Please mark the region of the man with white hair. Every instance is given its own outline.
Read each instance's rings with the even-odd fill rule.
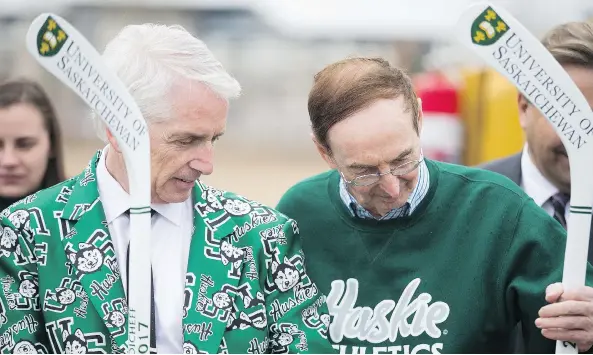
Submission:
[[[213,144],[224,134],[229,100],[240,95],[240,85],[224,69],[204,44],[181,27],[146,24],[125,27],[106,47],[103,58],[128,88],[148,123],[151,147],[151,180],[152,208],[151,259],[153,278],[151,353],[190,353],[333,352],[327,338],[327,311],[323,296],[307,275],[296,223],[273,209],[232,193],[209,187],[198,179],[213,172]],[[128,351],[127,314],[129,223],[128,180],[122,152],[114,136],[97,118],[99,132],[108,144],[92,158],[83,173],[63,183],[41,191],[16,203],[0,214],[0,335],[0,352],[115,353]]]

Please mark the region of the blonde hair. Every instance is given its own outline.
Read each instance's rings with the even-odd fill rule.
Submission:
[[[561,65],[574,65],[593,68],[593,24],[589,22],[568,22],[555,27],[546,33],[541,42]]]

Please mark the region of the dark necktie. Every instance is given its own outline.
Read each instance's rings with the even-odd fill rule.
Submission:
[[[151,329],[151,338],[150,347],[151,349],[150,354],[157,354],[156,341],[155,307],[154,292],[153,279],[152,268],[151,271],[151,313],[150,317]],[[128,298],[129,296],[129,281],[130,279],[129,274],[129,270],[130,242],[127,247],[126,266],[126,277],[127,275],[126,283],[126,287]],[[151,218],[155,216],[156,211],[151,208]],[[129,209],[124,213],[129,217]]]
[[[553,206],[554,212],[553,216],[566,230],[566,226],[565,211],[566,205],[570,199],[570,195],[563,193],[559,192],[551,197],[550,200]]]

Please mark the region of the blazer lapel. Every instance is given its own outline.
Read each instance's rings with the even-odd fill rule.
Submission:
[[[102,204],[99,198],[98,188],[96,180],[96,167],[99,157],[99,152],[93,159],[82,174],[78,176],[60,218],[61,234],[62,243],[68,260],[68,269],[71,276],[77,279],[84,288],[93,306],[110,332],[118,347],[122,347],[127,339],[127,304],[115,252],[111,238],[108,231]]]
[[[228,212],[224,208],[220,191],[205,186],[198,182],[194,188],[193,194],[194,210],[194,230],[191,243],[185,289],[185,299],[183,324],[184,332],[184,350],[189,351],[197,350],[209,353],[216,353],[224,341],[223,337],[227,325],[233,321],[236,313],[235,298],[243,264],[244,251],[236,246],[236,241],[231,236],[236,226]]]

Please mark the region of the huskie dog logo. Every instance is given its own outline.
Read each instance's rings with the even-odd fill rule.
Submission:
[[[220,312],[219,320],[223,321],[223,322],[227,321],[230,314],[233,308],[234,304],[233,300],[229,294],[222,289],[218,291],[213,294],[209,305],[205,307],[202,313],[207,316],[211,318],[215,318]]]
[[[227,293],[223,292],[217,292],[213,295],[212,299],[213,305],[217,308],[223,310],[229,309],[232,305],[232,301]]]
[[[23,270],[18,273],[18,282],[16,292],[11,292],[12,285],[16,281],[9,276],[5,277],[1,279],[2,285],[2,290],[6,298],[9,310],[39,310],[39,286],[38,277],[36,273]]]
[[[226,212],[234,216],[241,216],[249,214],[253,210],[250,204],[242,200],[236,199],[225,199],[224,202],[224,208]]]
[[[118,311],[112,311],[108,313],[107,313],[103,319],[107,322],[107,326],[110,327],[119,328],[123,327],[126,322],[126,318],[125,316],[122,312]]]
[[[13,354],[35,354],[48,353],[46,348],[40,343],[33,344],[32,342],[25,340],[21,340],[16,343],[13,348],[12,351]]]
[[[19,274],[20,283],[18,291],[20,295],[24,298],[31,299],[35,299],[39,294],[39,284],[37,274],[32,273],[25,271],[21,271]]]
[[[109,312],[103,319],[107,321],[107,325],[110,327],[114,327],[118,328],[122,327],[125,323],[125,315],[121,312],[116,310],[116,311]]]
[[[294,340],[293,336],[291,334],[281,332],[283,333],[275,333],[272,339],[272,342],[275,347],[288,347]]]
[[[79,280],[84,274],[90,274],[98,271],[103,266],[107,252],[110,251],[114,253],[113,247],[110,241],[107,240],[107,234],[102,230],[97,230],[89,239],[86,243],[79,243],[78,250],[74,250],[71,243],[67,243],[67,253],[69,261],[77,268]],[[98,247],[95,244],[103,243]]]
[[[282,301],[278,298],[274,299],[270,304],[271,308],[269,314],[275,323],[294,308],[315,297],[319,294],[318,288],[306,274],[304,262],[304,255],[300,252],[287,259],[286,255],[281,263],[277,259],[271,261],[270,269],[272,273],[268,275],[265,285],[264,290],[266,294],[270,294],[276,291],[287,294],[288,297]],[[312,312],[316,312],[316,309],[306,311],[309,316]],[[314,308],[320,307],[317,303]]]
[[[266,290],[272,292],[273,290],[277,290],[281,292],[286,292],[293,288],[300,282],[302,277],[301,273],[293,263],[293,262],[286,257],[284,257],[284,260],[281,264],[274,260],[271,267],[272,273],[272,284],[268,281],[266,285]],[[299,257],[296,254],[295,257]]]
[[[43,309],[48,311],[60,313],[64,312],[68,306],[74,303],[77,299],[77,293],[84,292],[82,285],[76,280],[73,281],[67,277],[62,279],[59,287],[55,289],[55,293],[50,290],[46,290]]]
[[[230,237],[226,237],[221,240],[216,240],[214,237],[214,233],[209,228],[205,228],[206,242],[208,246],[205,249],[205,256],[211,259],[220,260],[224,266],[231,264],[228,273],[229,278],[239,279],[241,266],[245,253],[243,249],[233,246],[230,242]]]
[[[7,216],[10,222],[16,228],[12,229],[9,227],[0,228],[0,257],[4,256],[9,257],[14,253],[14,260],[15,264],[20,265],[36,262],[36,255],[27,243],[25,246],[25,251],[18,242],[19,234],[26,239],[29,243],[33,243],[33,233],[30,227],[31,214],[35,215],[39,224],[38,231],[40,235],[47,235],[48,232],[46,228],[40,211],[35,208],[31,208],[32,213],[26,210],[18,210],[13,212]]]
[[[104,302],[101,307],[104,315],[103,319],[105,320],[107,327],[112,327],[118,329],[111,334],[114,336],[118,336],[127,332],[124,326],[126,321],[125,319],[125,315],[128,311],[126,300],[121,298],[110,301],[112,302]]]
[[[207,217],[208,214],[213,213],[224,210],[224,208],[219,199],[223,196],[224,192],[223,191],[207,185],[202,183],[201,185],[202,189],[202,199],[207,202],[200,202],[196,203],[194,207],[199,214],[203,217]]]
[[[9,257],[13,253],[17,252],[17,247],[20,251],[20,247],[18,244],[17,235],[12,229],[8,227],[3,227],[5,228],[0,228],[0,256]]]
[[[87,274],[93,273],[99,270],[103,263],[104,254],[102,253],[100,249],[91,244],[85,243],[79,243],[79,249],[77,252],[69,254],[70,261],[75,265],[80,272]]]
[[[107,345],[107,335],[103,332],[97,332],[85,333],[79,328],[73,329],[74,317],[67,317],[56,320],[45,322],[45,332],[49,338],[49,342],[52,346],[52,350],[50,353],[85,354],[94,354],[105,353],[104,347]],[[115,350],[120,350],[116,348]]]
[[[38,281],[34,279],[29,279],[31,280],[23,280],[20,285],[19,287],[19,291],[20,295],[26,298],[33,298],[37,296],[39,291],[39,288]]]
[[[227,237],[221,241],[220,250],[220,258],[224,266],[228,264],[228,263],[232,263],[235,268],[237,269],[240,267],[243,256],[243,250],[239,248],[235,247],[230,243],[229,243]]]
[[[24,210],[17,210],[9,215],[8,217],[9,221],[13,224],[16,229],[21,232],[25,232],[30,230],[30,215],[28,211]]]
[[[56,289],[56,297],[58,301],[61,305],[67,305],[72,304],[76,300],[76,296],[74,291],[70,289],[66,288],[62,288],[60,289]]]
[[[275,323],[270,326],[271,339],[269,343],[272,353],[288,353],[289,347],[296,341],[300,342],[295,346],[301,351],[307,351],[307,342],[305,333],[303,331],[299,330],[297,325],[289,323]]]
[[[66,354],[84,354],[88,353],[88,344],[84,333],[78,328],[73,334],[70,334],[68,330],[64,330],[62,333],[64,348]]]
[[[36,349],[34,344],[28,341],[24,340],[17,343],[16,343],[12,351],[13,354],[37,354],[37,349]]]

